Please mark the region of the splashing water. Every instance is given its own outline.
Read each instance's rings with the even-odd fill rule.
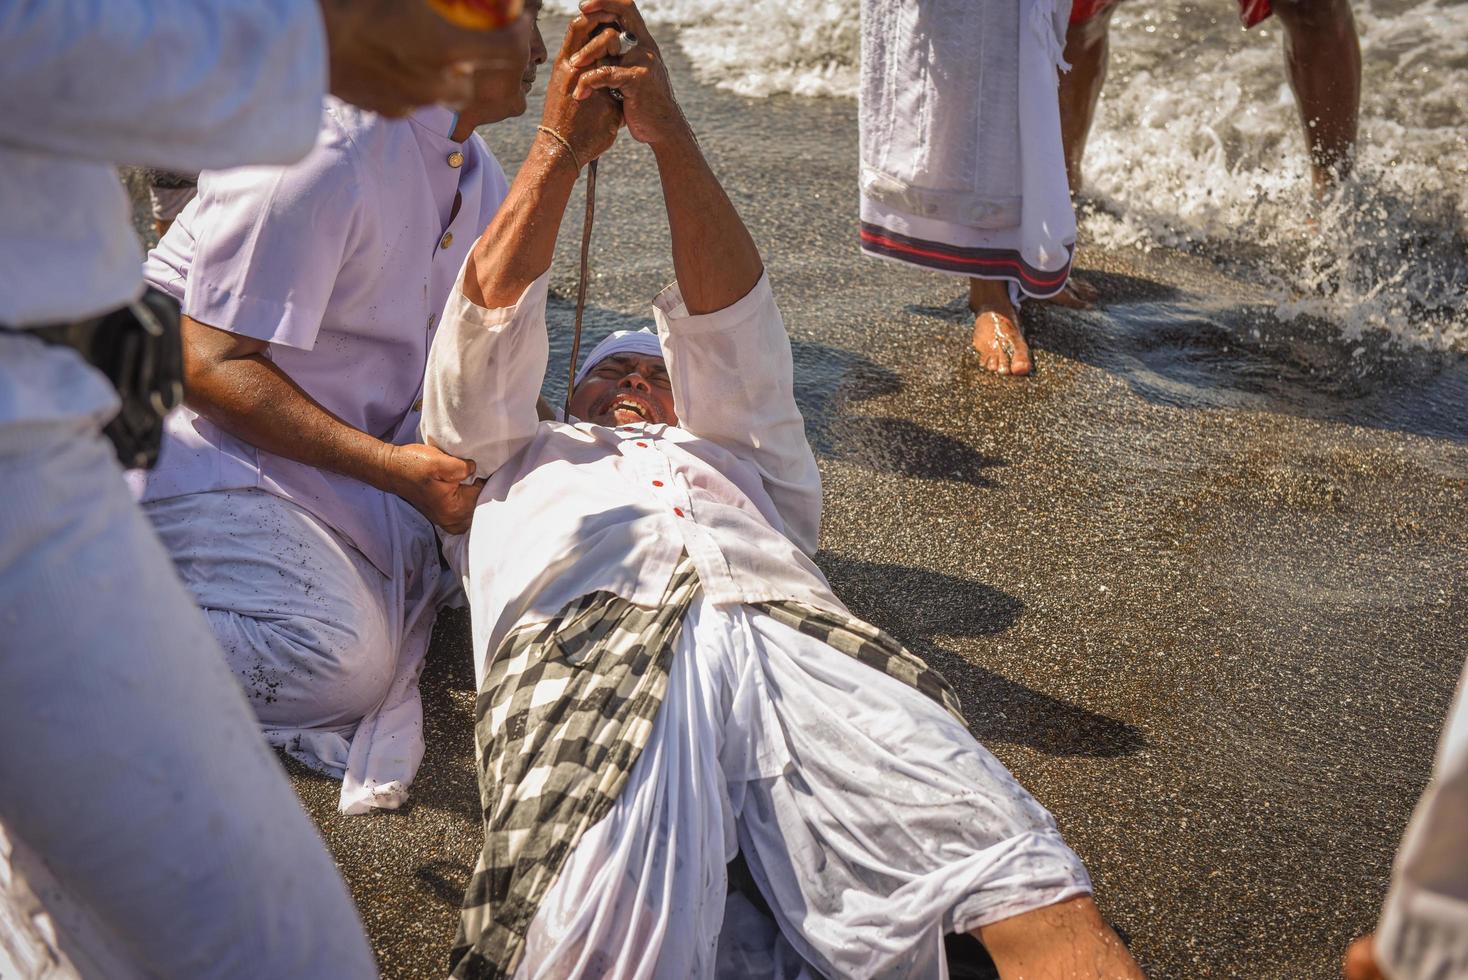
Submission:
[[[1199,252],[1266,286],[1283,319],[1306,315],[1331,322],[1349,340],[1377,331],[1405,345],[1442,350],[1468,349],[1468,50],[1468,6],[1430,1],[1389,11],[1384,3],[1357,6],[1363,56],[1361,132],[1355,176],[1318,206],[1312,204],[1304,142],[1293,97],[1284,80],[1278,22],[1269,20],[1247,33],[1239,30],[1230,5],[1173,3],[1123,6],[1112,23],[1112,67],[1085,162],[1089,194],[1095,199],[1082,235],[1101,247],[1160,245]]]
[[[1413,348],[1468,352],[1468,4],[1429,0],[1379,0],[1354,4],[1364,57],[1361,135],[1355,175],[1324,201],[1313,203],[1301,125],[1285,79],[1277,18],[1242,32],[1231,0],[1130,0],[1113,17],[1110,71],[1087,152],[1082,245],[1179,249],[1201,254],[1265,290],[1279,316],[1328,322],[1350,342],[1367,335]],[[750,97],[777,94],[854,97],[858,85],[859,24],[853,0],[750,0],[735,19],[723,0],[642,0],[648,19],[679,26],[680,42],[707,81]],[[552,0],[548,8],[571,12],[575,0]]]
[[[857,0],[751,0],[738,7],[738,16],[731,15],[732,7],[724,0],[644,0],[637,5],[648,20],[681,27],[679,42],[706,80],[751,98],[783,93],[807,96],[855,96],[858,87],[860,32]],[[576,0],[548,0],[545,9],[568,14],[576,13]]]

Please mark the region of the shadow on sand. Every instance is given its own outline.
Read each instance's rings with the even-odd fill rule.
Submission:
[[[1006,465],[1002,459],[985,456],[960,440],[922,425],[910,419],[868,416],[846,416],[829,421],[824,455],[883,473],[922,480],[961,482],[979,488],[993,486],[992,481],[983,473],[986,469]]]
[[[1332,324],[1306,316],[1284,321],[1270,305],[1199,295],[1170,285],[1123,274],[1088,271],[1084,274],[1105,298],[1093,311],[1077,312],[1037,304],[1025,307],[1025,333],[1033,348],[1096,366],[1122,378],[1136,394],[1151,403],[1184,408],[1221,408],[1274,413],[1468,442],[1468,417],[1460,408],[1468,398],[1468,357],[1452,353],[1403,348],[1376,334],[1349,341]],[[970,317],[964,297],[943,306],[909,306],[908,312],[965,325]],[[1036,361],[1036,374],[1045,371],[1043,356]]]
[[[980,742],[999,742],[1023,745],[1051,756],[1119,757],[1136,753],[1149,744],[1140,728],[1040,692],[977,665],[938,644],[941,637],[988,637],[1005,631],[1018,619],[1024,604],[1017,598],[985,584],[934,571],[866,561],[822,551],[816,558],[835,590],[856,614],[884,629],[945,676],[958,693],[971,729]]]

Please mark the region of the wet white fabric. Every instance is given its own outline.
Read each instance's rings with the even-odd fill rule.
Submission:
[[[86,909],[73,902],[47,869],[44,862],[20,842],[10,840],[0,824],[0,976],[9,980],[82,980],[96,976],[112,980],[133,980],[142,976],[137,968],[121,958],[121,943],[108,936]]]
[[[268,747],[208,628],[125,486],[113,449],[99,433],[117,406],[107,381],[71,351],[0,331],[0,652],[0,820],[8,837],[39,858],[55,888],[31,889],[49,908],[59,893],[94,919],[115,958],[149,977],[286,978],[364,978],[377,976],[369,947],[341,878]],[[63,947],[77,938],[64,932],[55,939]]]
[[[612,812],[581,839],[530,928],[520,977],[796,977],[944,977],[943,937],[1091,892],[1089,878],[1079,858],[1064,844],[1050,816],[962,726],[923,694],[747,607],[719,607],[700,597],[690,611],[675,651],[667,695],[648,742]],[[764,917],[743,899],[726,903],[726,863],[742,853],[779,926],[778,942]]]
[[[1376,934],[1377,959],[1389,980],[1422,980],[1468,976],[1468,664],[1466,664],[1442,734],[1432,780],[1419,803],[1400,848],[1389,893]]]
[[[304,509],[265,490],[237,490],[173,497],[144,506],[185,585],[204,612],[270,743],[319,770],[343,779],[341,812],[362,813],[373,807],[396,808],[405,800],[424,751],[418,680],[437,608],[454,579],[442,573],[432,526],[406,503],[392,526],[400,532],[387,548],[395,566],[386,575],[340,535]]]
[[[615,355],[626,353],[635,353],[654,356],[662,356],[662,349],[657,334],[652,330],[644,328],[639,330],[621,330],[612,332],[595,346],[575,375],[574,384],[579,385],[595,366],[602,361]]]
[[[1019,277],[1008,267],[947,268],[918,256],[915,264],[956,275],[1009,279],[1012,295],[1049,296],[1059,291],[1066,280],[1042,275],[1069,267],[1077,233],[1062,150],[1057,90],[1070,0],[929,0],[864,0],[861,108],[861,221],[919,241],[1016,254],[1033,274]],[[867,250],[865,254],[906,262],[900,250]]]
[[[817,549],[821,502],[820,476],[794,396],[792,351],[767,275],[733,305],[710,314],[690,315],[675,284],[658,295],[653,310],[672,385],[679,426],[542,422],[535,410],[549,355],[545,320],[548,272],[527,287],[515,306],[491,310],[472,304],[458,288],[451,294],[430,354],[424,391],[423,438],[453,455],[477,462],[476,476],[489,478],[479,495],[470,534],[445,536],[444,552],[464,580],[472,614],[477,682],[482,682],[489,653],[514,626],[549,620],[580,595],[604,590],[645,606],[659,601],[682,553],[693,559],[704,593],[719,604],[795,599],[823,609],[845,611],[808,555]]]

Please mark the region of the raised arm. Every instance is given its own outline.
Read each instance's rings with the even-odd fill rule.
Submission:
[[[541,124],[528,156],[492,222],[470,252],[458,290],[450,296],[429,356],[421,430],[424,441],[452,455],[474,460],[478,477],[488,477],[532,437],[538,422],[537,399],[546,367],[545,303],[546,280],[563,214],[581,167],[610,148],[621,122],[621,112],[611,97],[598,92],[593,99],[577,100],[572,95],[579,71],[570,60],[588,42],[593,23],[580,16],[571,23],[551,75]]]
[[[658,326],[672,381],[679,426],[720,445],[755,465],[791,539],[808,552],[816,549],[821,507],[820,477],[794,397],[790,343],[752,238],[706,160],[677,103],[657,47],[632,0],[587,0],[581,8],[586,18],[618,24],[638,37],[638,45],[617,64],[588,70],[578,83],[577,97],[586,97],[605,87],[621,91],[628,133],[652,148],[657,162],[669,221],[677,285],[658,297]],[[585,55],[599,57],[611,50],[614,34],[598,35]]]
[[[585,71],[576,88],[577,98],[587,98],[600,89],[616,88],[623,94],[625,118],[629,134],[652,149],[657,161],[671,233],[675,272],[688,312],[697,315],[727,308],[749,293],[760,279],[763,268],[758,250],[733,205],[704,158],[693,133],[677,103],[660,52],[632,0],[589,0],[581,5],[582,16],[598,22],[619,24],[639,38],[637,46],[615,64]],[[610,31],[597,37],[582,56],[590,62],[613,49],[617,33]]]

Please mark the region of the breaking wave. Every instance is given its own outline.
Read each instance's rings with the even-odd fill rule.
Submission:
[[[1354,177],[1325,200],[1314,202],[1295,104],[1285,80],[1277,19],[1242,32],[1230,0],[1134,2],[1121,6],[1112,23],[1111,68],[1087,154],[1081,246],[1165,248],[1200,254],[1264,289],[1281,318],[1328,321],[1349,341],[1371,334],[1412,347],[1468,352],[1468,3],[1378,1],[1356,5],[1364,67],[1360,149]],[[858,80],[859,25],[855,0],[751,0],[734,19],[725,0],[643,0],[648,19],[679,27],[679,42],[705,80],[746,96],[855,97]],[[551,9],[572,10],[570,0],[552,0]]]

